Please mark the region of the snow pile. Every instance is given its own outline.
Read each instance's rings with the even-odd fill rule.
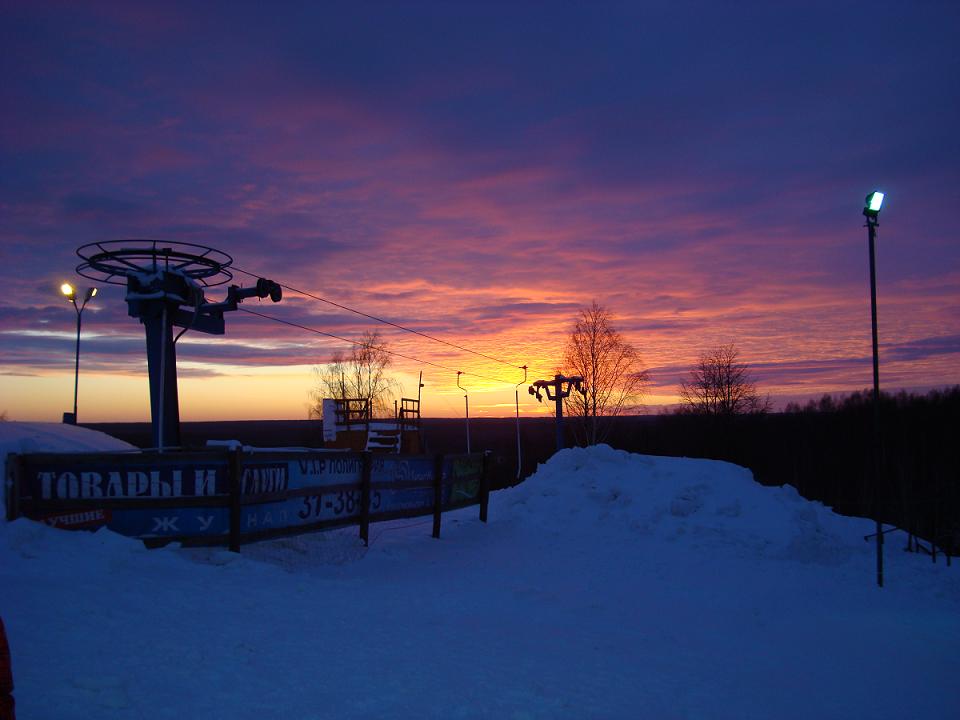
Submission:
[[[136,447],[98,431],[67,424],[30,422],[4,422],[0,427],[0,459],[5,461],[7,453],[71,452],[106,452],[139,451]]]
[[[788,489],[759,487],[744,468],[708,461],[638,456],[599,447],[560,452],[522,486],[492,495],[489,525],[478,522],[476,507],[445,514],[441,541],[430,538],[431,518],[374,524],[367,549],[352,528],[246,546],[240,555],[220,549],[145,551],[139,543],[107,532],[71,533],[21,519],[0,527],[0,609],[10,640],[20,718],[180,720],[193,717],[268,718],[513,718],[793,718],[954,719],[960,709],[955,660],[960,641],[960,568],[901,551],[903,539],[887,541],[887,588],[874,586],[870,521],[839,517]],[[0,424],[0,448],[28,441],[12,439],[11,424]],[[41,427],[29,443],[44,443]]]
[[[636,455],[603,446],[562,451],[521,486],[494,497],[496,510],[507,510],[526,522],[543,525],[548,531],[561,526],[564,533],[637,540],[654,538],[705,551],[729,546],[742,555],[755,555],[832,565],[846,560],[853,552],[864,550],[863,536],[872,531],[869,523],[839,516],[821,504],[804,500],[791,486],[774,488],[758,485],[747,469],[726,462]]]

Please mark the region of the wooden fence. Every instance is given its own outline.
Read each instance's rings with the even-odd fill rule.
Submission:
[[[10,454],[6,464],[8,520],[23,516],[59,527],[74,529],[106,528],[142,540],[151,548],[176,541],[187,545],[226,545],[236,551],[242,543],[336,527],[358,525],[360,537],[367,543],[370,523],[433,514],[433,537],[439,537],[443,512],[479,503],[480,520],[486,522],[490,488],[487,454],[416,456],[316,450],[258,450],[238,449],[190,452],[64,453]]]

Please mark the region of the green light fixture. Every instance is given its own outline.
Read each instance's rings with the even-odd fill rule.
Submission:
[[[884,193],[879,191],[873,191],[866,196],[863,214],[869,218],[876,218],[878,215],[884,199]]]

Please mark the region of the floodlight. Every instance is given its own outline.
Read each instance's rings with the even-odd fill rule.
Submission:
[[[863,213],[866,219],[865,225],[868,231],[868,244],[870,279],[871,322],[872,330],[873,383],[874,424],[872,442],[874,494],[874,510],[876,531],[877,585],[883,588],[883,533],[882,522],[879,510],[878,489],[879,479],[882,475],[881,467],[880,401],[879,368],[879,354],[876,281],[876,256],[875,247],[879,213],[884,199],[884,192],[874,191],[866,195]]]
[[[884,198],[884,193],[879,191],[874,191],[867,195],[865,200],[864,215],[871,217],[876,218],[881,208]]]
[[[70,299],[74,298],[75,291],[74,287],[68,283],[64,283],[59,287],[63,295]]]

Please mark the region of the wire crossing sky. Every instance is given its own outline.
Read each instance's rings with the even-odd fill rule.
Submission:
[[[341,304],[331,300],[300,289],[278,283],[285,289],[349,312],[359,315],[366,318],[421,337],[434,342],[439,343],[470,354],[475,355],[512,368],[522,369],[523,366],[515,365],[507,361],[462,346],[430,335],[422,332]],[[264,276],[232,266],[231,269],[249,276],[260,279]],[[349,340],[347,342],[355,344],[364,344]],[[334,339],[342,339],[331,335]],[[406,358],[415,360],[415,358]]]
[[[960,97],[946,80],[960,75],[960,5],[954,2],[745,3],[371,3],[117,2],[6,2],[0,10],[0,101],[4,110],[0,141],[0,412],[15,420],[57,420],[72,407],[76,315],[57,290],[64,281],[87,287],[75,274],[77,246],[133,236],[214,247],[293,291],[266,312],[284,323],[227,319],[224,337],[186,333],[177,344],[182,419],[305,418],[316,367],[370,329],[381,328],[400,385],[413,389],[424,369],[424,413],[436,416],[464,413],[454,371],[470,372],[470,415],[512,415],[515,392],[506,382],[527,364],[531,382],[563,369],[563,346],[579,311],[595,300],[612,311],[616,328],[636,346],[650,374],[649,412],[677,403],[679,386],[701,353],[732,342],[773,405],[865,389],[872,384],[869,274],[862,202],[869,191],[886,193],[876,240],[881,389],[921,391],[960,383],[960,247],[951,210],[960,205]],[[127,312],[123,287],[102,287],[83,313],[78,412],[87,420],[143,420],[149,415],[143,328]],[[522,414],[549,412],[524,396]],[[321,330],[344,340],[294,330],[290,325]]]
[[[295,323],[245,308],[241,307],[237,309],[248,314],[316,334],[357,346],[364,347],[370,347],[369,343],[349,339],[314,328]],[[459,371],[451,367],[403,354],[383,346],[382,350],[389,355],[413,362],[418,364],[449,371],[455,374],[462,374],[475,377],[497,383],[511,385],[516,384],[510,381],[484,375],[469,371]]]

